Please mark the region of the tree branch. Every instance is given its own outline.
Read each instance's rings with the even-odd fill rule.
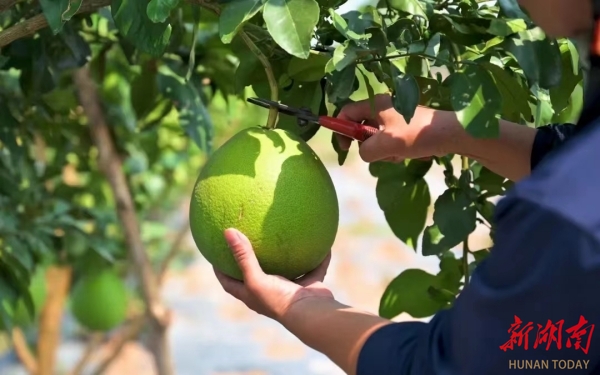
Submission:
[[[163,260],[160,266],[158,273],[158,282],[160,286],[164,279],[166,273],[170,264],[175,257],[181,249],[183,241],[190,228],[189,218],[187,223],[181,227],[181,228],[177,233],[171,247],[169,251]]]
[[[33,35],[40,30],[49,26],[47,20],[43,14],[39,14],[14,25],[0,32],[0,49],[19,39]],[[77,14],[90,12],[111,4],[111,0],[86,0],[81,6],[77,13]],[[15,0],[8,0],[16,2]]]
[[[115,145],[103,112],[95,83],[91,77],[88,64],[74,72],[73,79],[78,93],[79,101],[88,120],[92,139],[98,150],[98,162],[99,168],[109,182],[116,204],[116,208],[130,256],[141,285],[151,328],[150,346],[155,359],[159,375],[169,375],[174,374],[166,334],[166,330],[170,316],[168,311],[163,305],[160,299],[158,285],[142,241],[138,220],[130,188],[124,172],[122,162]]]
[[[86,346],[86,348],[83,354],[75,366],[70,373],[70,375],[79,375],[83,373],[87,364],[92,357],[96,349],[102,342],[104,338],[104,333],[94,333],[90,338]]]
[[[38,360],[38,371],[35,375],[53,375],[55,371],[56,354],[56,350],[60,342],[61,325],[64,307],[71,283],[72,271],[71,267],[67,266],[51,266],[46,273],[46,277],[48,288],[48,295],[40,316],[39,335],[37,346]]]
[[[4,47],[17,40],[23,38],[33,35],[40,30],[48,27],[48,22],[43,14],[39,14],[14,25],[0,32],[0,48]],[[85,0],[76,14],[92,12],[100,8],[111,5],[111,0]],[[218,5],[202,0],[188,0],[190,3],[195,4],[210,10],[219,15],[220,10]],[[0,12],[14,6],[19,0],[0,0]]]
[[[120,354],[126,343],[136,338],[141,331],[144,325],[145,317],[141,316],[136,318],[125,328],[108,343],[107,346],[111,346],[115,348],[111,352],[101,364],[97,366],[91,375],[102,375],[108,367],[118,356]]]
[[[32,375],[37,374],[37,369],[38,367],[37,360],[29,348],[25,336],[20,328],[15,327],[12,331],[12,339],[15,351],[17,356],[28,373]]]

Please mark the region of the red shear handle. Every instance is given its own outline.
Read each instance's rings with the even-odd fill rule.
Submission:
[[[320,125],[325,127],[335,132],[354,139],[360,142],[364,141],[379,131],[377,128],[342,119],[325,116],[320,116],[319,121]]]

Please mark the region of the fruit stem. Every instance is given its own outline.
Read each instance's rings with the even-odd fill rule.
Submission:
[[[270,100],[274,102],[278,102],[279,98],[278,85],[271,65],[268,59],[252,40],[245,31],[241,30],[239,34],[245,43],[262,64],[265,70],[270,88],[271,96]],[[272,129],[276,127],[278,112],[277,108],[273,107],[270,108],[267,123],[267,128]]]

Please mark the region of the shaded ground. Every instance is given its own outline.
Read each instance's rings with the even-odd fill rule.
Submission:
[[[163,290],[165,301],[174,312],[174,321],[170,333],[175,362],[178,375],[335,375],[344,373],[324,356],[306,347],[278,324],[248,310],[243,305],[224,293],[215,279],[210,266],[197,252],[190,235],[186,245],[196,255],[195,260],[184,269],[169,274]],[[375,193],[376,180],[370,176],[367,165],[360,160],[354,151],[343,167],[339,167],[329,141],[331,133],[323,129],[310,143],[327,164],[339,195],[341,216],[339,233],[334,246],[332,262],[326,282],[340,301],[376,313],[381,295],[389,282],[405,268],[422,268],[436,273],[438,261],[420,256],[397,239],[390,230],[377,204]],[[148,354],[134,342],[128,346],[109,369],[106,375],[120,375],[125,374],[150,375],[154,374]],[[80,343],[66,341],[59,352],[61,362],[69,369],[84,350]],[[436,171],[427,176],[433,200],[446,189],[440,171]],[[4,375],[24,374],[11,354],[0,361],[0,373]],[[487,233],[481,230],[472,238],[474,248],[482,246],[487,242]],[[187,215],[187,205],[183,204],[181,215]],[[396,320],[408,320],[410,316],[401,316]]]

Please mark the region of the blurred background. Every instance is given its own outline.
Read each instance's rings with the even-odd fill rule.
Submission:
[[[179,129],[177,116],[165,120],[162,140],[168,143],[165,163],[177,164],[170,182],[150,174],[140,174],[140,181],[148,191],[159,191],[165,183],[178,185],[167,196],[157,195],[162,206],[142,224],[142,234],[149,245],[148,250],[153,258],[165,257],[174,242],[179,250],[164,277],[161,292],[164,302],[173,313],[173,320],[169,330],[169,338],[177,375],[334,375],[343,373],[329,359],[307,347],[276,323],[249,310],[223,291],[215,278],[211,267],[200,255],[187,228],[189,196],[205,157],[194,145],[183,141],[188,137],[180,132],[169,132],[170,127]],[[337,155],[331,145],[331,133],[326,129],[322,129],[308,142],[327,166],[337,190],[340,206],[340,227],[333,249],[332,263],[325,282],[341,302],[375,313],[379,310],[379,299],[388,283],[406,268],[421,268],[434,273],[439,269],[436,256],[428,259],[406,246],[394,236],[378,206],[375,191],[376,179],[369,174],[368,165],[360,160],[355,144],[343,167],[337,164]],[[218,94],[210,100],[208,109],[215,125],[215,149],[240,129],[265,123],[267,110],[247,104],[242,100],[233,96],[226,98]],[[89,348],[91,338],[83,333],[66,308],[62,326],[62,340],[58,349],[57,366],[61,373],[69,374]],[[140,343],[133,340],[126,342],[106,368],[105,375],[155,375],[152,358]],[[27,375],[19,359],[8,335],[0,334],[0,375]],[[427,178],[433,202],[446,188],[441,170],[435,163]],[[489,244],[488,232],[482,226],[470,238],[472,248],[483,248]],[[110,342],[89,354],[88,364],[103,362],[107,352],[114,352]],[[354,9],[370,2],[351,0],[338,13]],[[395,320],[411,320],[411,316],[401,315]],[[112,82],[108,76],[104,84],[108,90]],[[130,159],[129,167],[137,161]]]

